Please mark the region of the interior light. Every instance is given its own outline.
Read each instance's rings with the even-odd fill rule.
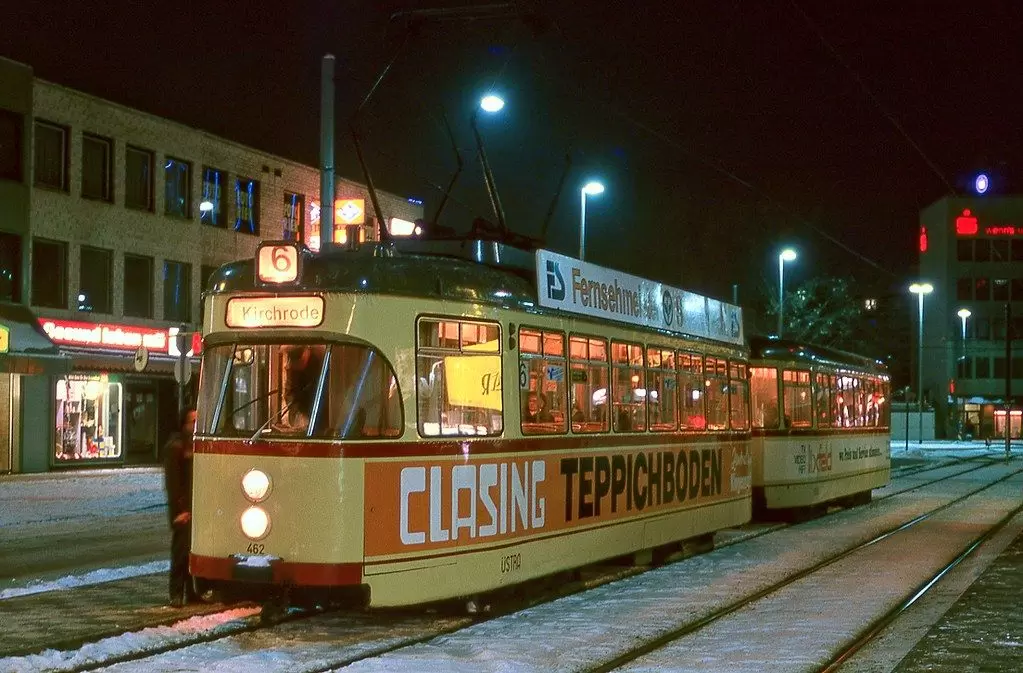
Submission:
[[[270,493],[272,485],[269,476],[263,471],[256,469],[251,469],[242,477],[242,488],[247,498],[252,502],[257,503],[266,499]]]
[[[259,507],[254,506],[248,508],[242,515],[240,520],[242,531],[249,539],[258,540],[266,536],[270,528],[270,520],[266,511]]]
[[[209,212],[213,210],[214,206],[212,202],[208,200],[204,200],[200,202],[199,207],[200,212]]]

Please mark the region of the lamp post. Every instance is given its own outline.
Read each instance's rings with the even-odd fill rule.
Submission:
[[[917,391],[918,403],[919,434],[918,439],[918,443],[922,444],[923,413],[922,402],[922,373],[923,341],[924,297],[933,291],[933,286],[929,283],[913,283],[909,288],[910,292],[918,296],[918,359],[917,364],[918,372],[918,389]]]
[[[779,339],[783,337],[784,288],[784,264],[789,261],[793,261],[797,258],[797,254],[792,248],[786,248],[780,253],[778,258],[779,270],[779,296],[778,319],[778,335]]]
[[[604,192],[605,189],[603,184],[597,181],[590,181],[583,186],[580,191],[581,197],[580,232],[579,245],[579,258],[581,261],[585,259],[585,228],[586,218],[585,214],[586,208],[586,200],[588,195],[598,195]]]
[[[965,378],[966,370],[966,345],[967,319],[973,314],[968,308],[962,308],[957,313],[961,320],[961,351],[959,359],[957,361],[956,374],[959,379]],[[966,420],[965,405],[965,395],[961,395],[962,403],[959,415],[960,434],[962,435],[963,428]]]

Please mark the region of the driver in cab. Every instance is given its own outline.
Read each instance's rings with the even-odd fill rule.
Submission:
[[[283,349],[284,392],[279,429],[290,432],[307,430],[309,424],[318,381],[323,362],[323,347],[305,345],[303,346],[294,346]]]

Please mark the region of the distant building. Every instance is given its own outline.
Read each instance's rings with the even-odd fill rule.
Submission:
[[[935,290],[924,298],[923,354],[923,385],[925,396],[935,404],[938,437],[956,438],[960,425],[973,430],[974,437],[1004,437],[1006,418],[1006,374],[1011,371],[1010,437],[1020,438],[1023,409],[1023,197],[945,197],[921,211],[920,222],[920,282],[930,282]],[[916,387],[918,361],[913,371],[912,388]],[[913,320],[915,339],[917,320],[914,311]],[[1011,353],[1006,354],[1007,334]],[[912,307],[919,309],[915,296]]]
[[[319,245],[319,169],[252,149],[198,130],[34,77],[30,66],[0,58],[0,472],[35,472],[68,465],[153,463],[168,431],[176,427],[177,391],[173,370],[177,348],[172,334],[181,325],[190,332],[199,330],[201,288],[217,265],[253,255],[261,239],[300,239],[315,250]],[[339,178],[336,185],[338,237],[378,238],[380,223],[366,211],[370,202],[365,186]],[[412,221],[423,216],[422,202],[379,192],[384,217]],[[140,344],[149,356],[141,372],[135,369]]]

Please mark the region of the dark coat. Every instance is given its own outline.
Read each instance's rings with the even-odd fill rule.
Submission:
[[[167,494],[168,513],[171,523],[181,513],[191,511],[192,478],[192,445],[191,438],[186,438],[180,433],[175,433],[168,441],[165,447],[165,486]]]

